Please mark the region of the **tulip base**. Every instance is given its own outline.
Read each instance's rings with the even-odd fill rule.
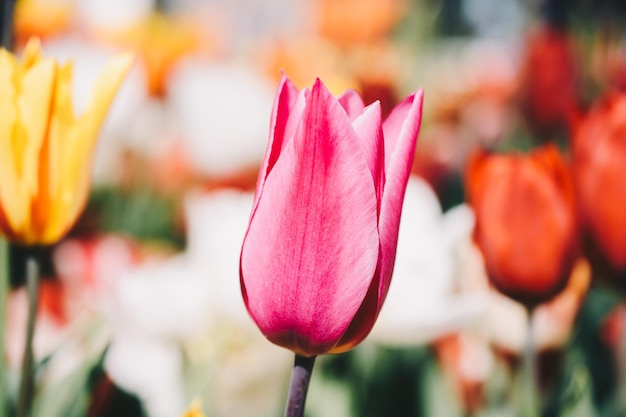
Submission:
[[[304,414],[304,408],[309,384],[314,364],[316,357],[307,357],[296,354],[289,389],[287,402],[284,417],[302,417]]]

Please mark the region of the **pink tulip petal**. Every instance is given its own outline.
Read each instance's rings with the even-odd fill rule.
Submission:
[[[253,214],[243,246],[241,260],[241,277],[244,299],[250,313],[263,333],[273,342],[303,354],[312,355],[324,353],[334,346],[351,323],[366,294],[374,276],[379,254],[375,189],[355,133],[345,112],[319,79],[310,93],[303,117],[294,139],[286,142],[286,146],[266,180],[263,196]]]
[[[364,111],[365,106],[360,95],[354,90],[346,90],[343,94],[338,97],[339,102],[345,110],[349,117],[352,122]]]
[[[284,142],[292,140],[296,135],[297,130],[299,126],[304,113],[304,111],[307,105],[307,98],[310,92],[309,92],[308,88],[304,88],[299,92],[293,105],[290,112],[289,118],[286,123],[284,129],[284,136],[285,138]]]
[[[386,158],[385,165],[388,170],[393,151],[397,146],[397,144],[403,134],[411,135],[414,131],[416,136],[421,122],[421,114],[423,99],[423,90],[421,89],[416,92],[408,96],[400,103],[395,107],[387,117],[383,124],[383,129],[385,141],[385,150]],[[402,133],[403,129],[409,130]]]
[[[384,183],[384,146],[382,126],[382,117],[380,104],[377,100],[369,106],[353,121],[352,125],[361,143],[363,155],[370,169],[377,192],[377,199],[380,204],[382,194],[382,187]]]
[[[343,353],[349,351],[365,339],[372,329],[380,310],[379,301],[379,295],[380,277],[379,268],[374,275],[378,279],[373,280],[363,301],[352,322],[338,342],[329,353]]]
[[[395,108],[386,120],[383,126],[385,134],[385,157],[387,161],[385,176],[385,187],[383,191],[379,224],[380,244],[380,254],[379,267],[376,273],[379,282],[373,282],[364,300],[353,321],[331,353],[340,353],[348,351],[360,343],[370,332],[376,320],[387,294],[395,261],[400,215],[406,187],[413,161],[417,137],[421,121],[421,115],[423,95],[421,90],[407,98]]]
[[[379,310],[386,296],[394,267],[400,217],[405,190],[412,166],[421,120],[423,97],[423,91],[420,89],[395,107],[382,126],[385,136],[385,173],[386,177],[381,206],[379,225],[381,259],[380,264],[381,281],[379,289]]]
[[[268,142],[257,180],[255,199],[253,206],[256,206],[262,190],[266,177],[271,170],[280,154],[284,144],[285,130],[292,108],[296,101],[298,94],[298,90],[283,72],[274,103],[271,116],[270,133]]]

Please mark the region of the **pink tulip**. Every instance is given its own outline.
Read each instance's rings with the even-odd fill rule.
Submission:
[[[251,217],[241,253],[240,274],[243,297],[249,313],[264,335],[272,342],[307,357],[350,350],[365,338],[373,326],[387,294],[394,266],[401,209],[414,154],[421,118],[423,93],[420,89],[400,103],[383,123],[379,101],[365,107],[361,98],[355,91],[347,91],[336,99],[318,78],[311,89],[298,90],[283,74],[273,108],[269,141],[259,175]]]

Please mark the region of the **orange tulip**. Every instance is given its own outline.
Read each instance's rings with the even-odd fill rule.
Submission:
[[[467,184],[469,200],[476,214],[475,241],[483,253],[486,269],[491,282],[499,291],[531,308],[553,297],[564,288],[577,256],[578,248],[578,229],[573,185],[566,166],[556,147],[549,145],[538,149],[527,155],[515,154],[505,154],[499,155],[480,152],[471,159],[468,167]]]
[[[626,275],[626,94],[614,94],[597,103],[577,128],[573,144],[574,168],[574,176],[582,225],[593,244],[593,251],[590,255],[595,268],[599,267],[598,261],[610,269],[601,272],[618,273],[622,276]]]
[[[21,45],[26,43],[26,41],[32,37],[37,37],[43,39],[52,37],[60,34],[69,29],[72,17],[72,3],[68,1],[28,0],[21,0],[16,3],[14,18],[16,44]]]
[[[182,20],[176,20],[159,13],[156,13],[124,30],[107,32],[100,32],[101,36],[125,48],[131,48],[136,52],[145,70],[148,93],[160,98],[167,94],[167,85],[170,75],[178,63],[186,56],[198,49],[200,42],[198,31],[190,22]]]
[[[368,43],[380,39],[388,35],[403,15],[405,11],[406,3],[402,0],[319,0],[316,4],[316,10],[318,29],[323,36],[340,44]]]

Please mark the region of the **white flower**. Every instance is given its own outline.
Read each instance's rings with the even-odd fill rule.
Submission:
[[[259,164],[263,155],[267,139],[266,134],[274,96],[274,89],[269,81],[251,72],[234,65],[220,65],[208,62],[188,61],[181,64],[170,80],[168,88],[172,105],[180,123],[184,151],[193,167],[210,176],[228,175]]]
[[[93,30],[106,30],[125,29],[129,26],[145,17],[152,12],[154,6],[155,0],[109,0],[105,1],[99,0],[76,0],[76,5],[77,11],[76,16],[77,22],[81,23],[87,28]]]
[[[262,336],[249,317],[243,302],[239,284],[239,255],[253,199],[252,194],[231,190],[223,190],[204,194],[195,191],[186,198],[188,247],[185,252],[161,263],[144,265],[120,278],[115,298],[113,339],[105,363],[105,368],[117,384],[138,396],[143,402],[150,416],[163,417],[179,415],[191,398],[201,396],[213,416],[235,417],[248,415],[273,416],[283,400],[284,388],[291,367],[292,357],[286,350],[277,349]]]
[[[477,317],[480,312],[483,299],[482,294],[458,293],[455,282],[456,263],[454,250],[459,236],[463,236],[468,225],[463,210],[450,212],[444,216],[436,196],[430,187],[422,180],[412,176],[407,187],[400,226],[397,254],[393,277],[387,299],[371,335],[372,340],[387,344],[407,345],[425,343],[443,335],[460,329]]]
[[[123,388],[136,394],[143,402],[150,416],[157,417],[175,416],[184,408],[186,401],[183,385],[183,365],[181,344],[191,339],[208,328],[210,321],[209,308],[211,297],[210,282],[194,272],[184,256],[177,256],[161,263],[147,264],[126,273],[119,281],[115,301],[112,320],[113,330],[112,342],[105,361],[105,368],[114,381]]]
[[[230,189],[224,189],[208,193],[192,192],[187,197],[185,202],[187,225],[187,248],[186,253],[192,265],[199,271],[205,271],[206,279],[211,281],[214,295],[212,306],[216,314],[245,326],[254,327],[245,307],[241,293],[239,277],[239,262],[242,243],[247,227],[254,194]]]
[[[145,337],[139,334],[115,338],[108,351],[104,365],[107,372],[116,383],[124,389],[135,394],[143,403],[149,416],[154,417],[174,417],[182,414],[182,411],[187,403],[184,396],[182,375],[183,361],[181,350],[176,344],[155,338]]]

